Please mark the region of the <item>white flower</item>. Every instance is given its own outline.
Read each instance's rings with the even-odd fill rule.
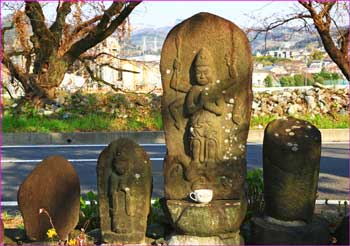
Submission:
[[[135,176],[136,179],[138,179],[142,176],[140,174],[136,173]]]

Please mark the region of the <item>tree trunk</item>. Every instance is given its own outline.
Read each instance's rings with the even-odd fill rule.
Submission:
[[[54,103],[54,99],[56,98],[56,91],[59,86],[63,80],[65,74],[68,68],[68,64],[62,59],[54,57],[49,59],[49,62],[41,65],[42,68],[38,74],[33,74],[29,79],[29,85],[25,89],[25,100],[30,101],[34,103],[35,107],[42,107],[46,104],[50,104]]]
[[[327,31],[323,30],[316,25],[317,31],[318,31],[322,41],[324,47],[326,51],[335,64],[336,63],[339,68],[342,72],[348,81],[350,80],[350,67],[348,59],[347,61],[347,56],[341,53],[341,51],[335,46],[331,36],[329,30]]]

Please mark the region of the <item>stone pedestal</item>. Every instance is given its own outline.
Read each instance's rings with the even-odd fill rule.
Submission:
[[[239,229],[244,217],[247,207],[247,202],[244,198],[240,200],[215,200],[208,204],[199,204],[183,200],[167,200],[166,203],[172,224],[176,230],[176,234],[171,236],[167,241],[168,245],[239,245],[244,244],[244,239],[240,236]]]
[[[311,223],[289,222],[276,220],[272,221],[265,218],[256,217],[252,219],[252,237],[251,244],[268,245],[274,244],[285,245],[327,245],[329,242],[329,231],[327,222],[319,218],[314,217]]]
[[[224,234],[216,236],[206,237],[193,236],[185,235],[176,235],[172,236],[167,240],[167,244],[170,246],[177,245],[242,245],[244,244],[244,240],[239,234],[239,232],[235,232],[237,233]]]
[[[178,234],[182,234],[195,236],[206,237],[223,234],[229,234],[233,232],[239,232],[239,228],[244,218],[247,206],[246,199],[240,200],[215,200],[208,204],[197,204],[189,201],[173,200],[167,200],[166,204],[171,218],[171,221]]]

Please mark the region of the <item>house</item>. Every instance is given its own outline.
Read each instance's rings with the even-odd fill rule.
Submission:
[[[292,50],[286,49],[278,49],[280,50],[275,50],[267,51],[266,55],[273,57],[279,58],[283,58],[292,59],[294,56],[294,54]]]
[[[307,69],[307,73],[315,74],[316,73],[320,73],[322,70],[323,66],[323,62],[320,60],[315,60],[313,61],[312,61]]]
[[[252,79],[252,86],[255,87],[266,87],[265,81],[266,77],[270,75],[272,78],[272,82],[274,86],[278,86],[278,84],[276,76],[272,73],[268,71],[267,70],[254,68],[253,70]]]
[[[293,76],[297,74],[304,74],[307,70],[307,65],[302,61],[292,61],[288,62],[283,62],[283,66],[289,75]]]
[[[263,69],[270,72],[276,76],[279,77],[279,76],[283,76],[288,75],[288,73],[286,69],[285,70],[284,66],[278,65],[274,65],[270,66],[265,66]]]

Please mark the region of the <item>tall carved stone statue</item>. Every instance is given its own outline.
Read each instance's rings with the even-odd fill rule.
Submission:
[[[160,66],[164,93],[162,100],[162,111],[166,141],[168,152],[164,163],[165,195],[169,212],[172,217],[176,230],[182,234],[201,236],[210,236],[237,232],[245,213],[246,205],[243,189],[246,171],[245,147],[249,128],[252,93],[251,86],[252,64],[251,53],[248,41],[242,30],[232,23],[220,17],[207,13],[200,13],[181,23],[172,29],[167,37],[162,50]],[[196,204],[188,203],[188,196],[194,189],[213,189],[213,200],[210,204],[200,208],[209,216],[207,222],[198,221],[183,213],[192,209],[199,211]],[[209,224],[207,228],[205,223],[214,223],[215,217],[219,219],[217,227]]]
[[[108,243],[144,243],[147,224],[147,217],[150,211],[150,203],[152,188],[151,164],[146,152],[138,145],[131,140],[124,138],[120,138],[109,145],[99,156],[97,170],[100,221],[103,240]]]

